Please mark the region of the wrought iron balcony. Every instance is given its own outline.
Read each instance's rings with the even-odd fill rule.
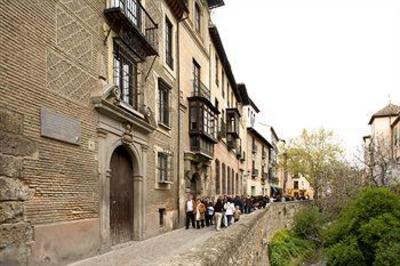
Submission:
[[[193,82],[193,87],[192,96],[197,97],[201,97],[206,99],[211,102],[211,96],[210,91],[200,80],[196,79],[194,79]]]
[[[120,33],[121,37],[142,59],[147,56],[158,55],[158,26],[150,15],[138,0],[108,0],[103,14],[108,18],[112,28],[118,27],[117,29]]]

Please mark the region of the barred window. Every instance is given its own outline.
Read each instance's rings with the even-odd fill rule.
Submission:
[[[138,104],[137,75],[137,65],[135,61],[131,58],[128,55],[118,44],[114,43],[113,73],[114,84],[120,88],[121,92],[121,101],[131,106],[135,109],[138,109]]]
[[[172,69],[174,68],[173,53],[173,26],[169,19],[167,18],[166,17],[165,26],[165,48],[166,62],[168,66]]]
[[[168,154],[163,152],[159,152],[158,155],[158,169],[159,181],[162,182],[169,181],[169,156]]]
[[[164,125],[169,126],[170,126],[169,111],[169,98],[170,88],[166,82],[161,79],[160,78],[158,82],[159,92],[159,104],[158,108],[159,114],[159,122]]]

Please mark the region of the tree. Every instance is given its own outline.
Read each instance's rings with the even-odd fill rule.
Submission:
[[[363,164],[366,171],[366,183],[370,185],[379,186],[388,186],[397,183],[398,179],[400,175],[400,169],[399,164],[396,160],[394,154],[392,143],[388,140],[382,137],[378,136],[369,143],[364,147],[362,152],[364,156],[356,156],[359,161]]]
[[[310,132],[304,128],[300,136],[290,141],[286,148],[285,152],[287,156],[286,166],[288,170],[293,176],[297,176],[301,175],[306,177],[309,181],[315,192],[314,199],[319,199],[320,195],[329,193],[329,186],[333,177],[336,176],[336,170],[342,165],[343,151],[342,147],[335,139],[334,132],[323,129]]]
[[[327,265],[400,265],[400,259],[399,255],[400,249],[400,197],[385,188],[375,188],[363,189],[342,211],[338,219],[328,227],[324,234],[324,245],[326,250],[327,260]]]

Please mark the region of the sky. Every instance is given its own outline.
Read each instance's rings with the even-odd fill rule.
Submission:
[[[261,122],[273,125],[280,137],[287,140],[298,135],[303,128],[314,129],[321,127],[335,131],[350,156],[358,151],[363,137],[369,133],[368,121],[372,114],[389,103],[400,104],[400,0],[225,0],[225,6],[212,11],[213,22],[217,25],[237,82],[245,83],[250,95],[262,112],[259,118]]]

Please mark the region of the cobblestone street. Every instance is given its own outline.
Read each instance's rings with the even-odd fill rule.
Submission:
[[[179,229],[144,241],[127,244],[127,246],[122,248],[120,247],[116,250],[111,251],[105,254],[72,264],[70,266],[123,266],[154,265],[161,265],[175,256],[179,255],[188,251],[192,248],[202,244],[212,236],[218,234],[215,230],[213,226],[199,230],[190,228],[189,230],[183,229]]]

